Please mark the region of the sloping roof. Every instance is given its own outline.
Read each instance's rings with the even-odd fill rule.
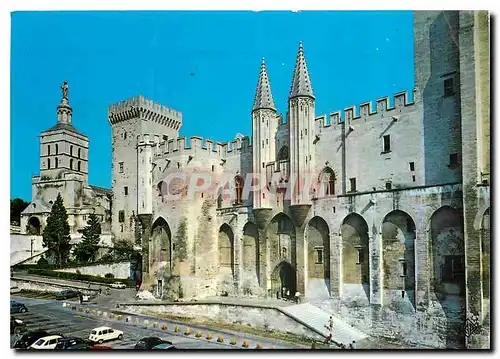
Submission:
[[[293,80],[289,97],[290,98],[301,96],[305,96],[314,97],[313,91],[308,71],[304,53],[303,49],[302,42],[300,42],[293,78]]]
[[[68,123],[57,123],[57,124],[45,131],[43,132],[48,132],[60,130],[65,130],[78,134],[82,136],[87,137],[87,136],[80,132],[72,125]]]
[[[271,90],[270,82],[268,76],[264,58],[263,57],[262,61],[259,79],[258,82],[254,101],[253,110],[262,109],[269,109],[276,110]]]
[[[101,194],[110,195],[112,195],[112,191],[110,189],[102,187],[91,185],[90,186],[94,192]]]

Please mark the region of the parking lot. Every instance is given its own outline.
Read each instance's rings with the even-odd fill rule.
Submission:
[[[90,331],[95,327],[106,326],[123,331],[124,335],[123,339],[110,341],[103,344],[114,349],[132,349],[142,337],[155,336],[171,342],[179,349],[242,349],[241,344],[244,333],[238,337],[238,345],[231,345],[227,336],[223,343],[216,342],[217,335],[216,331],[212,331],[214,338],[208,341],[205,337],[195,338],[194,333],[187,337],[182,331],[175,333],[170,330],[165,331],[160,328],[143,327],[132,324],[103,317],[94,317],[67,307],[62,306],[62,301],[11,296],[12,300],[24,303],[28,308],[28,312],[12,314],[16,318],[24,321],[28,330],[43,329],[51,333],[84,338],[88,338]],[[297,348],[293,345],[268,339],[261,342],[265,348]],[[19,337],[12,334],[10,340],[12,346]],[[254,340],[250,340],[249,350],[255,348],[256,344]]]

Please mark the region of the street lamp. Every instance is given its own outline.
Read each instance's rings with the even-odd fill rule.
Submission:
[[[36,237],[32,236],[30,238],[30,253],[31,251],[30,260],[33,256],[33,243],[35,239],[35,238]]]

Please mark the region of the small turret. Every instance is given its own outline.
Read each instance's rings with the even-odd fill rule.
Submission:
[[[276,109],[273,98],[271,90],[270,82],[268,76],[264,57],[262,60],[260,74],[258,82],[252,112],[261,109],[270,109],[276,111]]]
[[[304,54],[302,42],[300,40],[299,44],[299,48],[295,67],[291,89],[289,97],[290,99],[296,97],[302,96],[306,96],[314,98],[314,96],[309,74]]]

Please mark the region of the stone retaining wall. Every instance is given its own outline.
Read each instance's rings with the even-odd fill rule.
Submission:
[[[126,261],[124,262],[115,263],[107,264],[100,264],[88,266],[83,266],[71,268],[60,269],[55,271],[63,272],[76,273],[77,270],[79,270],[81,274],[97,276],[98,275],[104,277],[107,273],[111,273],[115,276],[113,277],[123,279],[129,278],[130,274],[130,262]]]
[[[64,290],[72,289],[80,291],[84,294],[91,295],[98,293],[97,290],[78,286],[74,286],[65,284],[60,284],[52,282],[41,281],[28,279],[15,278],[11,278],[10,283],[10,288],[16,287],[20,290],[26,290],[35,291],[56,293],[60,292]]]
[[[128,303],[120,304],[120,308],[126,311],[138,313],[141,312],[147,312],[161,314],[170,314],[176,316],[181,316],[199,319],[207,319],[217,321],[222,323],[246,325],[272,331],[288,332],[297,335],[320,340],[325,340],[323,336],[286,315],[278,308],[254,305],[234,305],[228,304],[201,302],[203,303],[182,303],[168,304],[140,303],[142,304]]]

